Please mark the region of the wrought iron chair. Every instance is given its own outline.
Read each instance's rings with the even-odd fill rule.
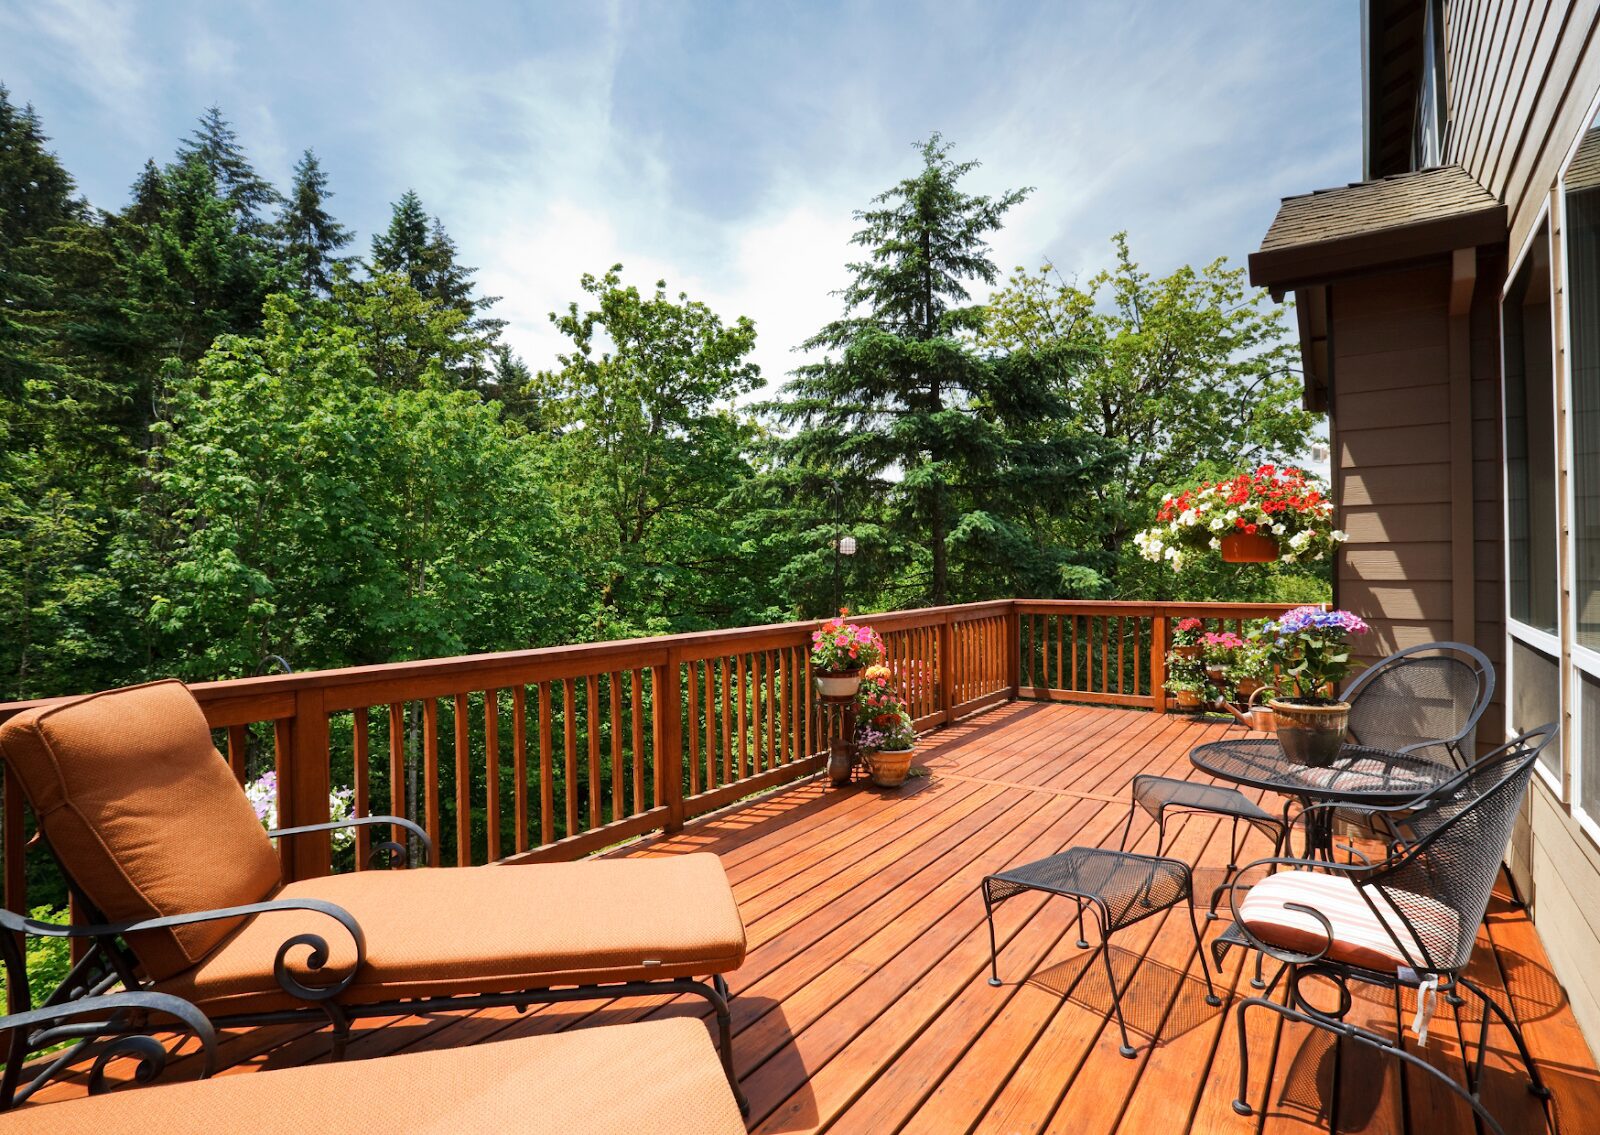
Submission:
[[[1221,882],[1213,889],[1207,913],[1207,920],[1215,918],[1218,901],[1237,871],[1237,860],[1242,850],[1241,823],[1261,832],[1271,840],[1274,854],[1282,855],[1290,827],[1287,803],[1281,816],[1266,811],[1236,788],[1150,774],[1139,774],[1133,778],[1131,791],[1134,807],[1130,807],[1119,848],[1126,852],[1134,818],[1141,808],[1157,823],[1158,842],[1153,855],[1161,857],[1165,846],[1167,821],[1170,814],[1210,814],[1230,819],[1229,860]]]
[[[1356,809],[1392,835],[1390,857],[1376,864],[1349,864],[1273,857],[1244,866],[1229,891],[1236,922],[1212,944],[1218,963],[1230,945],[1243,944],[1282,963],[1264,995],[1239,1002],[1240,1088],[1232,1108],[1241,1115],[1250,1115],[1246,1011],[1259,1007],[1397,1057],[1416,1070],[1439,1079],[1468,1102],[1490,1131],[1505,1134],[1479,1098],[1490,1020],[1497,1017],[1510,1032],[1529,1075],[1529,1090],[1544,1099],[1549,1097],[1514,1017],[1482,988],[1464,976],[1519,809],[1541,750],[1555,738],[1558,726],[1551,723],[1520,736],[1467,768],[1442,787],[1401,807]],[[1343,1020],[1351,1005],[1351,980],[1393,990],[1398,1020],[1400,988],[1416,987],[1419,1010],[1413,1026],[1425,1041],[1432,994],[1466,990],[1483,1002],[1476,1060],[1469,1068],[1467,1088],[1404,1049],[1403,1036],[1391,1038]],[[1302,994],[1300,985],[1308,976],[1328,980],[1340,993],[1332,1010],[1320,1009]],[[1242,880],[1258,866],[1274,872],[1250,888]],[[1283,1004],[1269,998],[1271,991],[1287,976]]]
[[[1350,706],[1350,739],[1352,743],[1417,755],[1462,769],[1472,762],[1477,724],[1493,697],[1496,683],[1493,668],[1487,657],[1474,647],[1457,641],[1416,645],[1391,654],[1356,677],[1343,693]]]

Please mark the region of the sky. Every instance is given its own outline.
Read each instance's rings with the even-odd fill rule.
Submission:
[[[797,364],[796,346],[837,314],[857,208],[917,168],[913,144],[937,130],[955,145],[955,158],[982,162],[967,183],[973,193],[1034,187],[992,242],[1001,270],[1049,262],[1082,281],[1109,263],[1111,234],[1126,229],[1140,265],[1154,273],[1224,257],[1241,266],[1268,226],[1280,197],[1360,177],[1359,12],[1353,0],[858,3],[593,3],[215,0],[0,0],[0,82],[39,112],[54,148],[94,206],[120,208],[144,159],[167,160],[205,106],[221,105],[258,168],[285,189],[300,151],[313,147],[331,180],[333,213],[356,232],[361,253],[408,187],[442,220],[508,324],[506,339],[535,368],[550,366],[562,344],[547,315],[580,297],[579,276],[619,263],[641,289],[661,278],[729,318],[748,314],[758,325],[757,361],[772,384]]]

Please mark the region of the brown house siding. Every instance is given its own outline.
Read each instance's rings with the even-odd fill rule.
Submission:
[[[1516,250],[1534,228],[1544,195],[1584,121],[1593,92],[1600,87],[1600,54],[1593,49],[1600,0],[1580,0],[1570,3],[1517,0],[1453,0],[1445,6],[1446,76],[1450,124],[1446,138],[1445,161],[1463,165],[1480,183],[1508,206],[1511,214],[1510,247]]]

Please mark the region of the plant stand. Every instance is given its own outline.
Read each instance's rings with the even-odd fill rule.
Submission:
[[[855,770],[860,764],[860,755],[854,741],[856,729],[856,704],[852,701],[839,703],[836,719],[838,730],[830,735],[827,771],[830,782],[834,787],[843,787],[853,782]]]

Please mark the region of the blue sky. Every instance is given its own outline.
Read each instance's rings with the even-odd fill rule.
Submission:
[[[983,166],[970,181],[980,191],[1037,187],[994,243],[1001,268],[1052,261],[1065,273],[1085,277],[1106,263],[1111,233],[1128,229],[1137,258],[1153,272],[1224,256],[1241,264],[1270,222],[1278,197],[1359,177],[1359,15],[1353,2],[892,3],[602,4],[327,2],[116,2],[112,0],[0,0],[0,81],[40,111],[55,148],[94,205],[116,208],[145,158],[166,159],[206,104],[221,104],[259,168],[283,186],[301,149],[313,146],[332,180],[335,213],[366,242],[408,186],[442,218],[510,326],[507,336],[533,366],[547,366],[558,343],[545,314],[578,296],[578,275],[620,262],[641,286],[663,277],[730,316],[747,313],[757,321],[763,370],[774,381],[795,363],[791,348],[839,311],[829,291],[843,284],[853,210],[915,167],[911,143],[937,129]]]

